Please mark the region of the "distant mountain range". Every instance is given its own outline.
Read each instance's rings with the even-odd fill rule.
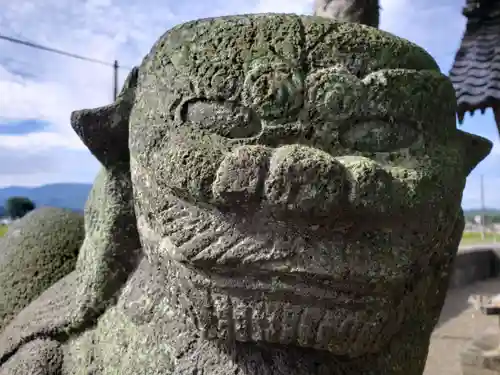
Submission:
[[[82,212],[92,186],[92,184],[76,183],[57,183],[44,185],[37,187],[23,187],[15,186],[0,188],[0,217],[3,216],[3,205],[8,198],[14,196],[21,196],[29,198],[35,203],[37,207],[44,206],[48,206],[66,208]],[[464,213],[468,221],[472,221],[475,216],[481,214],[482,210],[478,209],[467,209]],[[492,208],[486,208],[484,211],[485,216],[496,216],[500,217],[500,209]]]
[[[6,200],[10,197],[17,196],[27,197],[35,203],[37,207],[44,206],[48,206],[72,209],[76,211],[83,211],[84,206],[89,194],[92,184],[76,183],[59,183],[43,185],[38,187],[23,187],[15,186],[0,188],[0,205],[4,205]],[[2,216],[3,206],[0,210],[0,216]]]

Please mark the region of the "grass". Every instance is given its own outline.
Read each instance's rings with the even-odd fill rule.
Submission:
[[[464,232],[462,238],[461,245],[472,245],[484,243],[489,243],[500,242],[500,234],[496,233],[485,233],[484,240],[482,237],[480,232]],[[496,240],[495,242],[495,238],[496,236]]]
[[[0,237],[2,237],[7,231],[7,227],[8,229],[7,225],[0,225]]]

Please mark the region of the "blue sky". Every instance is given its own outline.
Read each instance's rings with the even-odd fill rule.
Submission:
[[[69,116],[72,110],[108,104],[112,98],[112,71],[106,67],[60,56],[0,40],[0,161],[0,187],[12,185],[34,186],[56,182],[92,182],[99,166],[69,127]],[[271,12],[312,13],[312,0],[186,0],[182,1],[164,0],[92,0],[71,1],[48,0],[19,0],[0,2],[0,34],[27,40],[105,61],[119,60],[123,66],[137,65],[158,37],[167,29],[174,25],[191,19],[231,14]],[[381,28],[413,41],[427,49],[437,60],[442,70],[448,72],[465,26],[465,20],[460,13],[465,0],[441,0],[437,2],[429,0],[381,0],[382,9]],[[484,115],[467,116],[462,129],[484,136],[495,142],[494,151],[469,177],[463,203],[467,208],[480,206],[480,176],[484,175],[486,205],[500,208],[500,195],[495,187],[500,185],[500,148],[492,113],[488,112]],[[121,71],[121,81],[127,72]]]

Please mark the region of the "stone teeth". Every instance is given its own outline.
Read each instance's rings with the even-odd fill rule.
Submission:
[[[218,326],[216,314],[214,312],[215,305],[210,291],[207,290],[204,303],[201,309],[200,316],[200,321],[202,333],[203,338],[208,339],[214,339],[218,337],[217,326]]]
[[[281,343],[288,344],[295,343],[297,339],[298,333],[298,329],[300,322],[301,315],[304,309],[300,306],[288,304],[283,309],[282,323],[282,327],[280,341]]]
[[[257,326],[255,321],[253,319],[253,311],[256,309],[253,309],[247,304],[238,299],[235,300],[237,301],[233,301],[233,307],[232,307],[234,327],[234,336],[237,341],[244,342],[251,341],[252,339],[259,342],[262,338],[258,338],[252,335],[253,331],[253,327]]]
[[[264,301],[254,302],[252,309],[251,307],[249,317],[251,320],[249,326],[251,330],[251,339],[256,342],[265,340],[265,328],[267,323],[265,313],[266,309],[265,306],[266,302]]]
[[[299,328],[297,334],[297,342],[301,345],[307,347],[314,345],[316,338],[319,324],[322,320],[322,317],[325,315],[326,311],[320,308],[314,307],[305,307],[302,312],[298,326]]]
[[[330,310],[326,310],[323,316],[316,332],[315,347],[321,350],[323,350],[329,347],[331,338],[337,334],[339,327],[335,327],[333,323],[337,321],[337,319],[334,312]]]
[[[212,298],[214,308],[213,309],[213,319],[217,326],[218,337],[230,341],[234,340],[234,316],[233,305],[230,297],[226,295],[214,294]]]

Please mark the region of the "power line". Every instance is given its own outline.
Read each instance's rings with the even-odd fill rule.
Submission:
[[[54,53],[73,58],[78,59],[85,61],[99,64],[111,67],[115,67],[114,63],[96,59],[84,56],[61,50],[45,46],[32,42],[11,37],[0,34],[0,39],[14,43],[45,51]],[[131,70],[131,68],[123,66],[118,66],[119,69],[124,69]]]
[[[107,66],[113,68],[113,98],[116,99],[118,94],[118,69],[122,69],[131,70],[131,67],[121,66],[119,65],[116,59],[113,63],[80,55],[58,49],[53,48],[45,46],[32,42],[15,38],[0,34],[0,39],[10,42],[45,51],[55,53],[60,55],[98,64]]]

